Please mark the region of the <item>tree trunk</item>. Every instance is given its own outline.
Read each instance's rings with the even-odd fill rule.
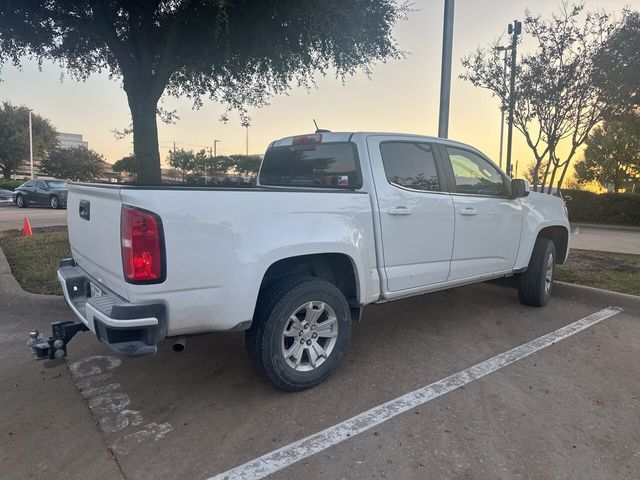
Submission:
[[[10,169],[4,168],[3,171],[3,177],[6,179],[11,179],[11,175],[12,173]]]
[[[159,152],[157,130],[157,120],[156,115],[158,98],[141,88],[127,91],[128,99],[132,117],[133,131],[136,183],[147,184],[161,184],[161,177],[160,156]]]

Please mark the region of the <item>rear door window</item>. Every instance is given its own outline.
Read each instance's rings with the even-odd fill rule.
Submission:
[[[348,142],[335,142],[313,145],[275,147],[268,150],[265,155],[261,168],[259,181],[261,185],[322,188],[355,189],[362,187],[362,179],[355,144]]]
[[[428,143],[408,142],[384,142],[380,144],[381,155],[387,180],[391,185],[423,191],[440,191],[441,187],[438,175],[432,146]]]

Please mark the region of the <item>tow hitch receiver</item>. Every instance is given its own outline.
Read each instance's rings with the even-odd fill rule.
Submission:
[[[27,344],[32,350],[36,360],[55,359],[59,359],[67,356],[67,345],[75,335],[77,333],[89,330],[83,323],[79,322],[66,321],[64,322],[56,322],[51,324],[52,330],[52,336],[45,340],[41,333],[36,329],[29,332],[30,339]]]

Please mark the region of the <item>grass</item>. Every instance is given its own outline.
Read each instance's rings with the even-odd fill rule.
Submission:
[[[612,291],[640,296],[640,255],[625,254],[583,250],[571,250],[568,261],[556,270],[556,280],[582,285],[600,288]]]
[[[56,273],[60,259],[67,258],[71,256],[67,232],[51,232],[49,233],[37,233],[30,237],[9,236],[0,239],[0,245],[6,257],[14,276],[24,290],[33,293],[53,295],[62,295]]]

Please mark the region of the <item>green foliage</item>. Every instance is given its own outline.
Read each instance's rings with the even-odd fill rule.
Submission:
[[[260,157],[256,155],[231,155],[230,159],[231,161],[231,165],[239,174],[244,175],[253,176],[257,176],[261,162]]]
[[[26,181],[24,180],[16,180],[10,179],[0,178],[0,189],[14,190],[16,188],[20,185]]]
[[[625,11],[623,19],[611,36],[603,44],[597,56],[595,78],[596,83],[606,94],[614,111],[623,112],[640,106],[640,11]]]
[[[182,181],[185,181],[187,175],[193,171],[196,167],[196,157],[193,151],[189,150],[180,149],[178,150],[173,150],[169,152],[168,161],[169,165],[179,171],[182,177]]]
[[[640,115],[634,112],[629,112],[620,116],[609,119],[601,126],[596,127],[589,138],[584,155],[584,159],[576,163],[575,168],[576,176],[579,182],[586,183],[596,180],[602,187],[607,188],[608,184],[612,184],[616,193],[624,185],[627,180],[640,176]]]
[[[135,181],[136,177],[136,164],[134,155],[130,155],[124,157],[113,164],[112,169],[114,172],[125,173],[131,181]]]
[[[92,73],[104,70],[114,77],[121,77],[131,111],[138,181],[157,184],[160,180],[160,158],[158,149],[156,115],[158,101],[164,92],[174,96],[188,96],[198,107],[205,97],[240,111],[245,118],[247,106],[262,107],[271,95],[284,93],[293,85],[311,87],[315,74],[333,71],[342,78],[360,69],[370,74],[372,63],[402,56],[392,36],[394,25],[407,13],[407,6],[395,0],[336,0],[310,1],[288,0],[270,1],[256,0],[202,1],[180,0],[121,1],[87,0],[35,0],[5,2],[0,9],[0,64],[9,61],[18,66],[22,57],[56,61],[78,78],[84,80]]]
[[[566,203],[569,213],[570,222],[601,224],[617,225],[640,226],[640,195],[636,194],[630,194],[610,193],[598,194],[591,192],[579,190],[571,190],[563,189],[562,192],[565,197],[570,196],[572,200],[567,200]]]
[[[24,106],[15,106],[8,102],[3,102],[0,106],[0,165],[4,178],[9,178],[29,160],[30,151],[29,140],[29,109]],[[36,114],[32,113],[33,149],[35,161],[41,160],[58,145],[57,133],[49,121]],[[2,42],[0,36],[0,52],[2,48]]]
[[[103,156],[92,150],[84,147],[78,147],[74,148],[63,148],[57,149],[50,153],[48,157],[41,162],[41,168],[44,174],[60,178],[69,179],[75,181],[90,181],[99,178],[103,171],[104,161]]]

